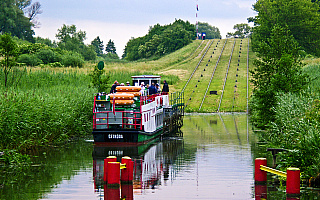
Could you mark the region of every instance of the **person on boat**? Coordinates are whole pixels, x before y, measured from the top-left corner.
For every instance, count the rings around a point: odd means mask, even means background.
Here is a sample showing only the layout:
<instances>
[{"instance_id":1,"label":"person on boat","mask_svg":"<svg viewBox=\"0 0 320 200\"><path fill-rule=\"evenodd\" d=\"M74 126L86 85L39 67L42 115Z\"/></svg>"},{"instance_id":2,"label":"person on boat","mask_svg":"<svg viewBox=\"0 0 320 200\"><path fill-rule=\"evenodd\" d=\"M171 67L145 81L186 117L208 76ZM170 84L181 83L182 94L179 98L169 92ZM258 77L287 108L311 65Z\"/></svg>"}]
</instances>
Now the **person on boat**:
<instances>
[{"instance_id":1,"label":"person on boat","mask_svg":"<svg viewBox=\"0 0 320 200\"><path fill-rule=\"evenodd\" d=\"M164 94L168 94L169 90L169 87L167 82L166 81L165 79L163 82L163 85L164 83L162 91Z\"/></svg>"},{"instance_id":2,"label":"person on boat","mask_svg":"<svg viewBox=\"0 0 320 200\"><path fill-rule=\"evenodd\" d=\"M116 92L116 88L119 83L116 81L115 81L111 88L110 93L115 93Z\"/></svg>"},{"instance_id":3,"label":"person on boat","mask_svg":"<svg viewBox=\"0 0 320 200\"><path fill-rule=\"evenodd\" d=\"M141 89L140 92L142 96L143 94L144 96L145 90L144 82L141 82L141 86L140 84Z\"/></svg>"},{"instance_id":4,"label":"person on boat","mask_svg":"<svg viewBox=\"0 0 320 200\"><path fill-rule=\"evenodd\" d=\"M159 83L156 83L156 89L157 93L161 93L161 90L159 86Z\"/></svg>"},{"instance_id":5,"label":"person on boat","mask_svg":"<svg viewBox=\"0 0 320 200\"><path fill-rule=\"evenodd\" d=\"M126 83L126 86L130 86L130 82L128 80Z\"/></svg>"},{"instance_id":6,"label":"person on boat","mask_svg":"<svg viewBox=\"0 0 320 200\"><path fill-rule=\"evenodd\" d=\"M124 83L121 83L120 86L125 86Z\"/></svg>"},{"instance_id":7,"label":"person on boat","mask_svg":"<svg viewBox=\"0 0 320 200\"><path fill-rule=\"evenodd\" d=\"M149 89L149 95L152 95L158 92L156 90L155 84L153 81L151 85L148 89Z\"/></svg>"}]
</instances>

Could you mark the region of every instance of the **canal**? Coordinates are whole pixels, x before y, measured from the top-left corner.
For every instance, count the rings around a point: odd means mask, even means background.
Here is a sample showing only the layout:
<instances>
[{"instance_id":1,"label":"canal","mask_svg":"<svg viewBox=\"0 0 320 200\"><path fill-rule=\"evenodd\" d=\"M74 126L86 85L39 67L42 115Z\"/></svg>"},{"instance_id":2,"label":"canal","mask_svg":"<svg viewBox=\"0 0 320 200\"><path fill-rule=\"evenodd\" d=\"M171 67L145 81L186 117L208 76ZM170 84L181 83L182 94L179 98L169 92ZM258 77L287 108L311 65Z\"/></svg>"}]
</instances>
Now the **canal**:
<instances>
[{"instance_id":1,"label":"canal","mask_svg":"<svg viewBox=\"0 0 320 200\"><path fill-rule=\"evenodd\" d=\"M138 147L94 146L90 138L71 143L62 147L49 148L34 157L32 166L25 168L3 169L0 178L0 200L37 199L90 199L94 200L105 199L112 200L121 198L138 200L143 199L164 200L177 199L263 199L259 197L255 197L254 170L254 158L264 156L271 158L271 153L266 151L265 147L259 143L249 124L247 115L241 114L227 115L189 115L184 117L184 125L182 129L183 137L171 137L160 139ZM133 185L122 185L121 190L108 188L103 183L103 159L110 155L117 156L120 160L121 156L130 156L134 161L134 178ZM270 174L267 188L267 194L262 194L264 199L286 199L285 186L276 185ZM302 189L302 195L299 199L320 199L317 190Z\"/></svg>"}]
</instances>

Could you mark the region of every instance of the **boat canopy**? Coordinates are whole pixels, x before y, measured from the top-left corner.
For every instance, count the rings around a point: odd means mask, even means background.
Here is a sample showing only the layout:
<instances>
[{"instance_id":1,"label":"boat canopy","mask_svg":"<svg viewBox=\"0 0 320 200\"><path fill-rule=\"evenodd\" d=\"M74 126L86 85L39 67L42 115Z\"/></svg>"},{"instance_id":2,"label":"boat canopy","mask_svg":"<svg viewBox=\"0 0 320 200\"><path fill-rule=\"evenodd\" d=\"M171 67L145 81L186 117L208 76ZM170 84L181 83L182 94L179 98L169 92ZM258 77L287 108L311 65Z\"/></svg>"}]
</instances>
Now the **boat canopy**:
<instances>
[{"instance_id":1,"label":"boat canopy","mask_svg":"<svg viewBox=\"0 0 320 200\"><path fill-rule=\"evenodd\" d=\"M133 76L131 77L133 82L133 85L136 86L140 86L143 81L144 85L148 85L147 84L151 85L153 83L161 85L160 82L161 84L161 76L157 75L140 75L136 76Z\"/></svg>"}]
</instances>

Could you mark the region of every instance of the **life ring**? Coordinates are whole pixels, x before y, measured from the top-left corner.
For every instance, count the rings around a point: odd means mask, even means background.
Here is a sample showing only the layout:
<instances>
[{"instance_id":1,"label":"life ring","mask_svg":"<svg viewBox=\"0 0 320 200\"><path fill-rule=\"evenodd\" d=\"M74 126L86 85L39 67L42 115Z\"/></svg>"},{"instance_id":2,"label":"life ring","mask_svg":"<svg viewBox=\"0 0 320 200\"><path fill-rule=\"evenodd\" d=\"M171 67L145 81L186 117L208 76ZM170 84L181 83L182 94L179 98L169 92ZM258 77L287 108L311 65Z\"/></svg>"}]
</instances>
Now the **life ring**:
<instances>
[{"instance_id":1,"label":"life ring","mask_svg":"<svg viewBox=\"0 0 320 200\"><path fill-rule=\"evenodd\" d=\"M139 92L141 89L141 87L137 86L117 86L116 88L117 92Z\"/></svg>"},{"instance_id":2,"label":"life ring","mask_svg":"<svg viewBox=\"0 0 320 200\"><path fill-rule=\"evenodd\" d=\"M110 101L114 100L112 99L114 98L116 100L132 100L134 98L134 94L126 93L116 93L114 94L109 94L108 96L110 97Z\"/></svg>"},{"instance_id":3,"label":"life ring","mask_svg":"<svg viewBox=\"0 0 320 200\"><path fill-rule=\"evenodd\" d=\"M110 102L112 105L115 101L115 105L132 105L134 102L134 100L110 100Z\"/></svg>"}]
</instances>

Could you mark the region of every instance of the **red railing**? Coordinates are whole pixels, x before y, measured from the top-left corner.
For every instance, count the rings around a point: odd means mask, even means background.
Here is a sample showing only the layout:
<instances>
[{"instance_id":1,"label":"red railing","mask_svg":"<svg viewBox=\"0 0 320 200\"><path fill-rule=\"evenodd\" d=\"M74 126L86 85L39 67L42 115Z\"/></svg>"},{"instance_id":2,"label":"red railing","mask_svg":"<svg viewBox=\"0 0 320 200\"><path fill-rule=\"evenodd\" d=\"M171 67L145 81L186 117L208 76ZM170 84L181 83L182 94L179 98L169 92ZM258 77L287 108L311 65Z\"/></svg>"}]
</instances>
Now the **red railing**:
<instances>
[{"instance_id":1,"label":"red railing","mask_svg":"<svg viewBox=\"0 0 320 200\"><path fill-rule=\"evenodd\" d=\"M94 96L93 118L93 129L95 129L100 125L107 125L107 127L108 129L110 125L109 122L109 113L115 114L116 113L122 113L121 120L122 118L122 128L124 128L126 126L134 127L134 129L138 129L142 130L143 129L142 120L142 114L141 109L142 111L142 106L154 101L157 96L168 94L169 93L158 93L156 94L155 94L147 96L140 96L140 110L139 112L127 111L106 111L96 112L96 96ZM98 123L97 125L96 121L97 119L103 119L107 119L106 123ZM100 113L106 113L106 116L104 117L100 117L98 118L96 115ZM134 115L133 117L125 117L125 113L135 114ZM132 123L128 123L130 118L131 119L134 121ZM137 114L140 114L140 117L137 117ZM139 119L141 121L138 123Z\"/></svg>"}]
</instances>

